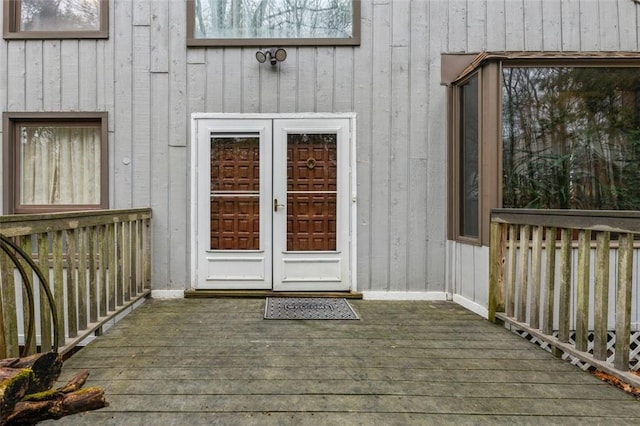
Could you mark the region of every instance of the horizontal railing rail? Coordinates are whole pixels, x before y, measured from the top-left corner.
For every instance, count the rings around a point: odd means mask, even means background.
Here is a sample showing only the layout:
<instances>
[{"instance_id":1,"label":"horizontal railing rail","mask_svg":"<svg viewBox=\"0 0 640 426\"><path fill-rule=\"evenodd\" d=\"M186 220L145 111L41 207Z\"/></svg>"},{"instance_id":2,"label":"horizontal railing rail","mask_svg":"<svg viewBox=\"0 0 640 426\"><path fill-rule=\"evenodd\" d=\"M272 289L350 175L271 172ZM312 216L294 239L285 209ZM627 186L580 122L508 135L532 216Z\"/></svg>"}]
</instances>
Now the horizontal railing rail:
<instances>
[{"instance_id":1,"label":"horizontal railing rail","mask_svg":"<svg viewBox=\"0 0 640 426\"><path fill-rule=\"evenodd\" d=\"M491 216L491 232L489 278L489 321L501 320L550 345L557 356L566 353L592 366L615 376L635 386L640 386L640 376L630 373L631 321L638 318L637 309L632 302L632 296L637 280L633 281L634 261L634 242L640 234L640 212L512 209L494 209ZM616 337L613 346L609 340L611 334Z\"/></svg>"},{"instance_id":2,"label":"horizontal railing rail","mask_svg":"<svg viewBox=\"0 0 640 426\"><path fill-rule=\"evenodd\" d=\"M150 293L151 271L151 208L141 208L25 215L0 216L0 233L3 244L0 256L0 358L23 356L39 351L56 350L63 355L88 337L101 331L105 324Z\"/></svg>"}]
</instances>

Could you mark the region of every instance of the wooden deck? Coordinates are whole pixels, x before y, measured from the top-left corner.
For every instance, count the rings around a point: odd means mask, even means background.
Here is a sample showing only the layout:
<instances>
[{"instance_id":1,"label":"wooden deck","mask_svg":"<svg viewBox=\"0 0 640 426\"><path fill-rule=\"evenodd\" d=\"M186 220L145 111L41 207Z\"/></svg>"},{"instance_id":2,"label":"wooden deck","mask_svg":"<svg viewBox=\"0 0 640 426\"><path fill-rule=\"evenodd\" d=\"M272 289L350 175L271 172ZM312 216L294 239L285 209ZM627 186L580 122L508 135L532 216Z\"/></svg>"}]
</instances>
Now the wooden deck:
<instances>
[{"instance_id":1,"label":"wooden deck","mask_svg":"<svg viewBox=\"0 0 640 426\"><path fill-rule=\"evenodd\" d=\"M265 299L184 299L176 300L150 300L65 363L62 380L69 378L79 369L89 369L91 375L86 386L103 387L111 407L46 423L54 425L80 424L103 425L276 425L327 424L352 425L464 424L640 424L640 401L555 357L532 344L454 304L446 302L384 302L360 300L350 301L362 319L358 321L294 321L262 320Z\"/></svg>"}]
</instances>

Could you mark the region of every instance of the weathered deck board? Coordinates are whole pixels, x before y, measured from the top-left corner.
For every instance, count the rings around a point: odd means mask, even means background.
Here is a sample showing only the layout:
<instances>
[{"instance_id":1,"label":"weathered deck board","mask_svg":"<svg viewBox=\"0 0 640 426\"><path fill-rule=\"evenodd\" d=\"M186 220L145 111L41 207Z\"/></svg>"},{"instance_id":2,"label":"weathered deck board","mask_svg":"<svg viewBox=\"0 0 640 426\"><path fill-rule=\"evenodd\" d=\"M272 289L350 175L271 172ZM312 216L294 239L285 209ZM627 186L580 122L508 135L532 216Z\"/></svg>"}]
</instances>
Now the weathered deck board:
<instances>
[{"instance_id":1,"label":"weathered deck board","mask_svg":"<svg viewBox=\"0 0 640 426\"><path fill-rule=\"evenodd\" d=\"M283 321L263 320L264 299L186 299L165 301L150 300L64 364L62 382L80 369L89 368L91 375L87 385L104 387L110 408L61 419L58 424L207 424L342 424L565 424L637 424L640 420L640 402L503 329L484 320L454 304L445 302L378 302L362 300L351 301L362 321Z\"/></svg>"}]
</instances>

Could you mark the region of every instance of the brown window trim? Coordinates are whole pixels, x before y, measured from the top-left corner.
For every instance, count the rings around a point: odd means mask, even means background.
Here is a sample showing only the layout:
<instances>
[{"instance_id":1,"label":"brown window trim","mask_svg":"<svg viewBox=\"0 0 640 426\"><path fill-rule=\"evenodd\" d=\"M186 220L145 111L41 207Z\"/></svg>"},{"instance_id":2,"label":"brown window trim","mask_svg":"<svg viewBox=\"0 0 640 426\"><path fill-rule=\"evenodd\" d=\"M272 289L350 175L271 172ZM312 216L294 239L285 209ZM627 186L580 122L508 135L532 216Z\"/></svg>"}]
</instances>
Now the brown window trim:
<instances>
[{"instance_id":1,"label":"brown window trim","mask_svg":"<svg viewBox=\"0 0 640 426\"><path fill-rule=\"evenodd\" d=\"M497 206L499 195L496 189L501 175L497 160L499 156L498 145L486 142L499 139L500 125L500 99L489 94L496 93L499 89L499 64L494 63L477 70L479 81L479 115L478 166L479 174L478 183L479 187L478 208L479 231L477 237L472 237L461 234L460 225L461 206L459 205L460 195L460 129L459 122L460 116L459 85L449 86L448 105L449 118L448 123L448 177L448 239L475 245L489 245L489 228L490 208ZM487 111L492 111L496 120L487 119ZM469 73L459 83L464 82L475 73Z\"/></svg>"},{"instance_id":2,"label":"brown window trim","mask_svg":"<svg viewBox=\"0 0 640 426\"><path fill-rule=\"evenodd\" d=\"M448 87L447 108L448 116L447 129L448 149L448 206L447 239L468 244L489 246L491 209L502 207L502 114L501 79L502 67L550 66L621 67L629 66L640 67L640 54L636 52L485 52L478 54L442 54L442 83ZM474 72L480 72L480 90L481 94L480 119L480 208L480 237L476 240L459 234L459 197L458 132L459 114L457 110L457 85L463 82Z\"/></svg>"},{"instance_id":3,"label":"brown window trim","mask_svg":"<svg viewBox=\"0 0 640 426\"><path fill-rule=\"evenodd\" d=\"M353 34L352 38L249 38L233 39L219 38L215 39L211 38L195 38L195 0L186 0L187 6L187 47L194 47L216 46L239 47L254 47L269 46L273 47L290 46L359 46L361 42L361 0L352 0L353 8L352 24Z\"/></svg>"},{"instance_id":4,"label":"brown window trim","mask_svg":"<svg viewBox=\"0 0 640 426\"><path fill-rule=\"evenodd\" d=\"M100 29L96 31L23 31L19 29L20 15L20 0L5 0L3 3L3 38L19 40L26 39L105 39L109 37L109 0L100 0Z\"/></svg>"},{"instance_id":5,"label":"brown window trim","mask_svg":"<svg viewBox=\"0 0 640 426\"><path fill-rule=\"evenodd\" d=\"M108 156L108 133L107 112L4 112L3 117L3 162L2 166L4 187L3 192L3 202L5 214L41 213L86 210L107 209L109 189L108 184L109 167ZM74 124L91 123L100 125L101 144L100 149L101 166L100 185L100 204L77 204L37 205L21 206L17 205L17 194L19 190L18 173L18 152L15 148L16 142L19 138L18 131L19 125L25 123L59 124L63 123Z\"/></svg>"}]
</instances>

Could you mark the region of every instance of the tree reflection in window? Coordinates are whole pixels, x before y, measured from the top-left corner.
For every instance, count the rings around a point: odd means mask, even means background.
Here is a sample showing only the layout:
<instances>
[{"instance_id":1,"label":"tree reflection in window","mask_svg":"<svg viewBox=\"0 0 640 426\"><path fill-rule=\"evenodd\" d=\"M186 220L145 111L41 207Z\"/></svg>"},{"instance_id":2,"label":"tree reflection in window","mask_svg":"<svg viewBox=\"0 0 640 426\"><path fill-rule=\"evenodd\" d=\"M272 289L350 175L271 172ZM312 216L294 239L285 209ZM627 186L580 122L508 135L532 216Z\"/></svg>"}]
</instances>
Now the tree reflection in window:
<instances>
[{"instance_id":1,"label":"tree reflection in window","mask_svg":"<svg viewBox=\"0 0 640 426\"><path fill-rule=\"evenodd\" d=\"M353 36L353 0L195 0L195 38L269 38L348 38Z\"/></svg>"},{"instance_id":2,"label":"tree reflection in window","mask_svg":"<svg viewBox=\"0 0 640 426\"><path fill-rule=\"evenodd\" d=\"M503 72L503 207L585 209L619 209L640 210L640 103L640 68L566 67L504 67Z\"/></svg>"},{"instance_id":3,"label":"tree reflection in window","mask_svg":"<svg viewBox=\"0 0 640 426\"><path fill-rule=\"evenodd\" d=\"M20 30L25 31L96 31L100 30L100 0L21 0L20 5Z\"/></svg>"}]
</instances>

